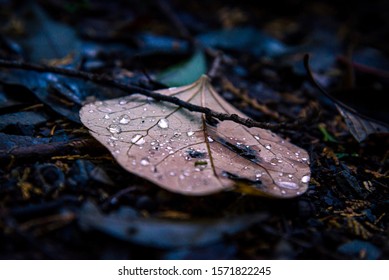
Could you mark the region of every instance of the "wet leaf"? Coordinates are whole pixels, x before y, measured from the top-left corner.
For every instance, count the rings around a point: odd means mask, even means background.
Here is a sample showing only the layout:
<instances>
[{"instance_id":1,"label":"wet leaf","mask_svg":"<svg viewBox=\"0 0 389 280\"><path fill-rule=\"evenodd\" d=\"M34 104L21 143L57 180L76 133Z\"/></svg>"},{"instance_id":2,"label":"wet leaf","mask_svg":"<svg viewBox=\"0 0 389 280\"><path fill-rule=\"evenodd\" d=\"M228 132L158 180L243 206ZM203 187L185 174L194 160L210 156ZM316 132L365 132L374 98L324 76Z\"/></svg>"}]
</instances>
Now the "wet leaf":
<instances>
[{"instance_id":1,"label":"wet leaf","mask_svg":"<svg viewBox=\"0 0 389 280\"><path fill-rule=\"evenodd\" d=\"M284 140L270 131L258 128L248 128L231 121L220 122L214 119L206 118L204 114L188 111L167 102L159 102L137 94L122 98L96 102L84 106L80 112L81 122L89 128L91 134L110 150L115 159L127 170L149 180L170 191L189 195L203 195L215 193L224 190L231 190L237 187L245 193L259 194L272 197L287 198L294 197L306 191L310 177L309 159L306 151ZM160 90L159 93L177 97L190 103L211 108L215 111L238 115L242 117L247 117L222 99L209 82L208 77L203 75L198 81L187 86Z\"/></svg>"},{"instance_id":2,"label":"wet leaf","mask_svg":"<svg viewBox=\"0 0 389 280\"><path fill-rule=\"evenodd\" d=\"M260 213L244 215L236 217L226 218L184 220L149 218L140 217L134 209L130 208L123 208L119 211L106 215L102 214L94 204L87 202L78 214L78 220L81 226L86 229L90 228L99 230L120 239L132 242L146 246L161 248L173 248L202 246L212 244L220 241L227 235L234 234L264 220L268 214Z\"/></svg>"}]
</instances>

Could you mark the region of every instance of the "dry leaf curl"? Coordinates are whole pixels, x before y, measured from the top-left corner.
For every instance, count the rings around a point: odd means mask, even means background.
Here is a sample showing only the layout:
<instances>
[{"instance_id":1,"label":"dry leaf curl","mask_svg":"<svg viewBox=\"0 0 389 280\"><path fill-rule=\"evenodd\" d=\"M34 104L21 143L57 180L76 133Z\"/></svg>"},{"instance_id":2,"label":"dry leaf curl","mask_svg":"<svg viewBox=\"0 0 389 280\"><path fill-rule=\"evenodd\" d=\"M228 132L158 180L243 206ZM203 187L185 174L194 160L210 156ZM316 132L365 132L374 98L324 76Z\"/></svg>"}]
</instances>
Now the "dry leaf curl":
<instances>
[{"instance_id":1,"label":"dry leaf curl","mask_svg":"<svg viewBox=\"0 0 389 280\"><path fill-rule=\"evenodd\" d=\"M128 171L147 179L159 186L173 192L189 195L206 195L225 190L237 189L243 192L281 198L288 198L300 195L306 191L310 177L309 159L306 151L284 140L269 130L258 128L249 128L231 121L220 122L214 119L207 119L204 114L189 111L168 102L160 102L138 94L134 94L123 98L96 102L84 106L80 112L81 121L87 126L93 136L108 148L119 164ZM186 86L161 90L158 93L176 97L196 105L208 107L215 111L247 117L229 104L213 89L207 76L203 75L197 82Z\"/></svg>"}]
</instances>

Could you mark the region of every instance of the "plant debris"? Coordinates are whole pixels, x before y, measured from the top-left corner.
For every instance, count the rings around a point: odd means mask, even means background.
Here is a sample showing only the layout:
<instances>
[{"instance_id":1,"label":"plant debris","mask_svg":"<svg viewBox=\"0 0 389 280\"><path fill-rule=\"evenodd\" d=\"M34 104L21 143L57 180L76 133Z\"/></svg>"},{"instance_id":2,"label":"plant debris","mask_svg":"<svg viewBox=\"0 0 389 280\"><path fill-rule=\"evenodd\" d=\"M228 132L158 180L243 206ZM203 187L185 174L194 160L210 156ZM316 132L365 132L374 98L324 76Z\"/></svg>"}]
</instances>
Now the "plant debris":
<instances>
[{"instance_id":1,"label":"plant debris","mask_svg":"<svg viewBox=\"0 0 389 280\"><path fill-rule=\"evenodd\" d=\"M389 195L389 144L387 133L368 128L373 122L387 127L387 112L385 94L388 90L388 1L357 1L351 5L338 1L287 1L262 3L222 1L203 2L193 1L85 1L79 2L44 0L40 1L1 1L0 55L0 257L7 259L388 259ZM157 152L150 143L158 136L167 135L165 140L192 139L198 141L198 146L184 147L175 155L183 161L157 168L156 174L175 179L170 189L158 188L159 184L170 185L152 176L153 163L148 151L168 155L178 147L160 141ZM90 124L80 122L79 109L122 100L126 102L138 100L140 106L136 116L130 112L120 112L121 104L112 112L99 112L96 131L105 140L101 143L89 134ZM213 83L206 90L217 93L221 106L233 110L227 113L211 101L200 103L198 94L189 102L162 93L178 93L172 86L181 87L195 82L203 74L207 74ZM211 188L200 187L197 194L177 183L189 164L192 174L210 174L212 179L189 178L194 185L202 186L205 179ZM125 155L130 146L136 165L118 162L112 144L124 149L120 137L127 133ZM271 191L276 182L288 182L290 174L300 188L291 191L285 183L276 193ZM330 97L321 93L308 77L310 73ZM215 171L222 184L214 183L211 158L216 160ZM291 162L298 149L307 162ZM311 73L306 71L303 61L309 52ZM144 180L145 173L134 173L142 165L151 177ZM252 191L260 189L267 197L251 195ZM252 131L261 132L260 140L254 139ZM260 174L258 182L255 172L267 172L272 176ZM208 83L207 78L201 78L198 85ZM293 169L291 163L299 164L299 169ZM291 199L273 199L268 197L287 197ZM148 135L142 129L152 127ZM285 188L289 191L286 196L281 193Z\"/></svg>"}]
</instances>

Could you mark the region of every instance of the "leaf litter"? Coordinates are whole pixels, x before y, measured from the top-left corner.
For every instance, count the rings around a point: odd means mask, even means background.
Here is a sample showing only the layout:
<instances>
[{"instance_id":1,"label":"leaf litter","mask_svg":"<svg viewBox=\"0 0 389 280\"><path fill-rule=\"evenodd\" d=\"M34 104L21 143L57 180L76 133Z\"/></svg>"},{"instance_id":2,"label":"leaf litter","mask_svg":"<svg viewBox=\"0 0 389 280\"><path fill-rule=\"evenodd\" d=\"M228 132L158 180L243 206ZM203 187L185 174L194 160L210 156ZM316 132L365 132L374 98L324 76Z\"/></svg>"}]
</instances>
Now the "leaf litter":
<instances>
[{"instance_id":1,"label":"leaf litter","mask_svg":"<svg viewBox=\"0 0 389 280\"><path fill-rule=\"evenodd\" d=\"M79 223L83 228L88 230L92 229L99 230L120 239L142 245L166 249L203 246L212 244L222 240L228 235L232 235L249 227L261 222L267 217L267 213L254 213L231 217L209 219L192 219L188 220L153 218L146 218L140 217L134 209L128 207L124 207L118 211L111 213L107 215L100 212L98 207L90 202L88 202L80 209L78 219Z\"/></svg>"},{"instance_id":2,"label":"leaf litter","mask_svg":"<svg viewBox=\"0 0 389 280\"><path fill-rule=\"evenodd\" d=\"M121 98L96 102L85 105L80 111L80 117L83 124L89 129L91 134L107 148L122 167L128 171L144 178L163 188L173 192L188 195L207 195L226 190L237 190L244 193L280 198L290 198L303 194L307 189L310 178L309 156L307 152L267 130L259 128L249 128L231 121L220 122L201 113L187 111L173 104L162 102L137 94ZM230 114L236 114L243 118L247 117L221 98L212 86L207 76L203 75L199 80L190 85L156 91L161 94L172 96L199 106L206 106L215 111Z\"/></svg>"}]
</instances>

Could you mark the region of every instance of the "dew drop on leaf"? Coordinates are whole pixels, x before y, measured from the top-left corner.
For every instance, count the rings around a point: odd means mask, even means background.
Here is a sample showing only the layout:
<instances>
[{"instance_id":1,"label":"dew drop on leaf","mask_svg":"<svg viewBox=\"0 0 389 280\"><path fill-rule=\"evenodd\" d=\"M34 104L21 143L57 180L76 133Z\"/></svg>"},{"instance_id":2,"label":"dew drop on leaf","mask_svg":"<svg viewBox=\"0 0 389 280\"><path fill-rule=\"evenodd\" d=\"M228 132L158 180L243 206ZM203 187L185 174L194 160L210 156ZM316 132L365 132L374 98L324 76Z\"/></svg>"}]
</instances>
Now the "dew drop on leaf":
<instances>
[{"instance_id":1,"label":"dew drop on leaf","mask_svg":"<svg viewBox=\"0 0 389 280\"><path fill-rule=\"evenodd\" d=\"M188 131L187 133L187 137L188 135L189 137L194 135L194 132L192 131Z\"/></svg>"},{"instance_id":2,"label":"dew drop on leaf","mask_svg":"<svg viewBox=\"0 0 389 280\"><path fill-rule=\"evenodd\" d=\"M310 180L310 176L308 175L306 175L302 177L301 182L306 183L308 183Z\"/></svg>"},{"instance_id":3,"label":"dew drop on leaf","mask_svg":"<svg viewBox=\"0 0 389 280\"><path fill-rule=\"evenodd\" d=\"M159 120L158 125L159 127L163 129L167 129L169 126L169 121L167 119L163 118Z\"/></svg>"},{"instance_id":4,"label":"dew drop on leaf","mask_svg":"<svg viewBox=\"0 0 389 280\"><path fill-rule=\"evenodd\" d=\"M130 121L130 117L126 114L124 114L120 116L119 119L119 123L122 124L128 124Z\"/></svg>"},{"instance_id":5,"label":"dew drop on leaf","mask_svg":"<svg viewBox=\"0 0 389 280\"><path fill-rule=\"evenodd\" d=\"M299 188L297 184L293 182L283 181L281 181L276 183L279 187L287 189L297 189Z\"/></svg>"},{"instance_id":6,"label":"dew drop on leaf","mask_svg":"<svg viewBox=\"0 0 389 280\"><path fill-rule=\"evenodd\" d=\"M127 104L128 101L125 99L120 99L118 103L119 105L123 105Z\"/></svg>"},{"instance_id":7,"label":"dew drop on leaf","mask_svg":"<svg viewBox=\"0 0 389 280\"><path fill-rule=\"evenodd\" d=\"M145 142L144 137L143 139L142 135L138 134L136 135L131 138L131 142L137 145L143 145Z\"/></svg>"},{"instance_id":8,"label":"dew drop on leaf","mask_svg":"<svg viewBox=\"0 0 389 280\"><path fill-rule=\"evenodd\" d=\"M112 124L108 126L107 129L108 129L110 133L114 134L118 134L122 132L120 131L122 131L120 126L116 124Z\"/></svg>"},{"instance_id":9,"label":"dew drop on leaf","mask_svg":"<svg viewBox=\"0 0 389 280\"><path fill-rule=\"evenodd\" d=\"M101 112L110 113L112 112L112 109L108 107L104 106L100 106L99 108L98 106L98 110Z\"/></svg>"},{"instance_id":10,"label":"dew drop on leaf","mask_svg":"<svg viewBox=\"0 0 389 280\"><path fill-rule=\"evenodd\" d=\"M148 166L150 163L149 159L145 158L143 158L142 160L141 158L140 164L143 166Z\"/></svg>"}]
</instances>

